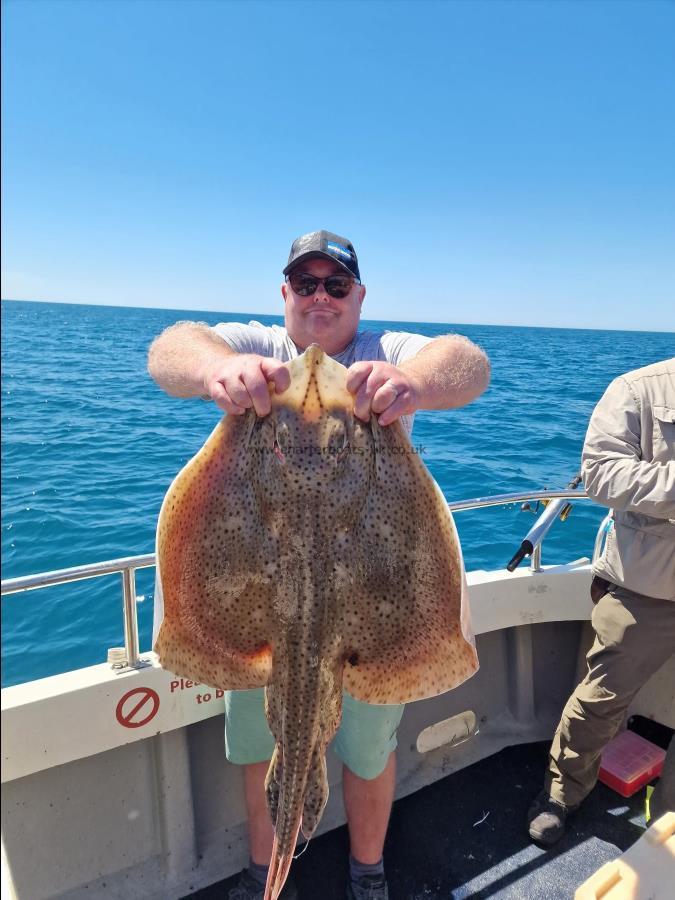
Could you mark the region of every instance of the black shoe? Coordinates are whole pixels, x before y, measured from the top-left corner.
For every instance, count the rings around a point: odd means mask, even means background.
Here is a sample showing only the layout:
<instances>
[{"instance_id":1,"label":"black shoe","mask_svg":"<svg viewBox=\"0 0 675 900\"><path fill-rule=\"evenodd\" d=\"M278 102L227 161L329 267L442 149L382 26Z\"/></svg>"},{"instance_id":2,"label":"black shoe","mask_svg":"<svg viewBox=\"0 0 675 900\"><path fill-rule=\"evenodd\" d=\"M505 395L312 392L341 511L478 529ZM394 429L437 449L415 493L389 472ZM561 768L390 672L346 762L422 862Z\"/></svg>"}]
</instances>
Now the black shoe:
<instances>
[{"instance_id":1,"label":"black shoe","mask_svg":"<svg viewBox=\"0 0 675 900\"><path fill-rule=\"evenodd\" d=\"M389 900L388 887L384 876L374 875L365 875L356 881L348 880L346 896L347 900Z\"/></svg>"},{"instance_id":2,"label":"black shoe","mask_svg":"<svg viewBox=\"0 0 675 900\"><path fill-rule=\"evenodd\" d=\"M565 833L566 819L571 811L563 805L551 799L546 791L542 791L534 800L528 812L529 835L535 841L543 845L551 846L559 841Z\"/></svg>"},{"instance_id":3,"label":"black shoe","mask_svg":"<svg viewBox=\"0 0 675 900\"><path fill-rule=\"evenodd\" d=\"M235 886L229 891L227 900L263 900L264 896L264 888L253 878L248 869L245 869L241 872L239 880ZM280 896L280 900L298 900L297 890L292 879L290 877L284 886Z\"/></svg>"}]
</instances>

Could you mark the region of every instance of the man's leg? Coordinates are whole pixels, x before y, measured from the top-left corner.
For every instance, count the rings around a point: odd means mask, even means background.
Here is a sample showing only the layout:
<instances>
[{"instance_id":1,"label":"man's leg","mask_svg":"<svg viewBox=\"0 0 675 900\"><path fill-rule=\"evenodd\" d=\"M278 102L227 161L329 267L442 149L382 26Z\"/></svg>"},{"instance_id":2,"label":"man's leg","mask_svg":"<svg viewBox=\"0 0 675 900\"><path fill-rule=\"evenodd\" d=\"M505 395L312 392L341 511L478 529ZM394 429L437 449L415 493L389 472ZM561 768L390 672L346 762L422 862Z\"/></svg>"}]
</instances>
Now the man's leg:
<instances>
[{"instance_id":1,"label":"man's leg","mask_svg":"<svg viewBox=\"0 0 675 900\"><path fill-rule=\"evenodd\" d=\"M352 846L351 872L359 876L367 886L363 896L387 898L382 863L382 851L394 793L396 732L404 706L382 706L359 703L345 693L343 697L343 718L334 742L335 750L344 763L344 795ZM251 865L242 879L248 883L250 875L262 876L262 869L270 864L273 835L264 790L265 777L274 746L274 741L265 720L263 690L240 692L227 692L225 700L225 733L226 755L230 761L244 766L245 792L250 843ZM352 877L352 897L360 897L359 888Z\"/></svg>"},{"instance_id":2,"label":"man's leg","mask_svg":"<svg viewBox=\"0 0 675 900\"><path fill-rule=\"evenodd\" d=\"M392 806L395 786L396 768L395 753L392 751L382 773L374 779L364 780L343 766L343 793L349 828L351 851L354 858L365 864L374 864L382 859L383 847ZM268 866L271 859L274 832L266 802L264 786L269 762L244 765L245 798L248 823L250 855L254 864Z\"/></svg>"},{"instance_id":3,"label":"man's leg","mask_svg":"<svg viewBox=\"0 0 675 900\"><path fill-rule=\"evenodd\" d=\"M274 835L274 831L266 800L265 789L265 780L269 765L269 760L258 763L244 765L244 776L245 798L249 838L250 856L253 863L259 866L269 867L271 859Z\"/></svg>"},{"instance_id":4,"label":"man's leg","mask_svg":"<svg viewBox=\"0 0 675 900\"><path fill-rule=\"evenodd\" d=\"M366 780L353 773L347 766L343 766L343 794L349 829L351 853L353 858L366 865L378 864L382 859L384 842L392 807L396 777L396 759L395 752L391 752L382 773L373 779Z\"/></svg>"},{"instance_id":5,"label":"man's leg","mask_svg":"<svg viewBox=\"0 0 675 900\"><path fill-rule=\"evenodd\" d=\"M226 756L230 762L243 766L245 797L250 853L249 867L243 871L237 884L230 891L228 900L262 900L273 843L273 829L266 803L264 784L267 771L274 747L274 740L267 724L264 709L264 689L245 691L225 692L225 742ZM287 900L297 896L293 884L288 882L281 896Z\"/></svg>"},{"instance_id":6,"label":"man's leg","mask_svg":"<svg viewBox=\"0 0 675 900\"><path fill-rule=\"evenodd\" d=\"M549 771L545 784L552 799L569 808L576 808L596 784L602 751L621 726L628 706L639 690L672 654L675 647L675 603L653 599L619 587L615 587L599 600L593 611L592 622L597 636L587 657L588 673L566 705L550 751Z\"/></svg>"},{"instance_id":7,"label":"man's leg","mask_svg":"<svg viewBox=\"0 0 675 900\"><path fill-rule=\"evenodd\" d=\"M342 722L333 745L343 764L343 793L350 836L350 877L347 896L358 900L362 897L386 899L388 895L384 872L382 853L394 795L396 772L395 750L396 746L396 732L405 708L401 705L376 705L361 703L344 693Z\"/></svg>"},{"instance_id":8,"label":"man's leg","mask_svg":"<svg viewBox=\"0 0 675 900\"><path fill-rule=\"evenodd\" d=\"M602 750L620 727L629 704L640 688L671 654L675 645L675 605L665 600L657 600L615 586L594 607L592 618L596 639L587 657L588 673L566 704L551 747L544 791L529 810L530 836L544 843L552 843L563 835L566 812L575 809L593 788L597 780Z\"/></svg>"},{"instance_id":9,"label":"man's leg","mask_svg":"<svg viewBox=\"0 0 675 900\"><path fill-rule=\"evenodd\" d=\"M383 770L377 776L363 778L344 765L343 770L343 793L349 828L352 857L365 864L380 862L393 800L396 775L395 753L389 749L403 709L398 707L369 707L366 712L375 712L383 749L375 748L368 754L361 753L353 765L366 775L370 775L385 760ZM264 784L270 761L266 760L258 763L244 764L245 799L247 812L251 860L258 865L270 865L274 833L266 802ZM352 737L364 738L357 729L352 731ZM350 698L345 701L348 707L355 702Z\"/></svg>"},{"instance_id":10,"label":"man's leg","mask_svg":"<svg viewBox=\"0 0 675 900\"><path fill-rule=\"evenodd\" d=\"M264 888L271 859L274 836L274 831L266 801L265 788L265 780L270 761L243 765L245 794L249 840L250 861L248 869L243 872L238 883L230 892L230 900L262 900ZM292 876L285 884L280 900L297 900L297 892Z\"/></svg>"}]
</instances>

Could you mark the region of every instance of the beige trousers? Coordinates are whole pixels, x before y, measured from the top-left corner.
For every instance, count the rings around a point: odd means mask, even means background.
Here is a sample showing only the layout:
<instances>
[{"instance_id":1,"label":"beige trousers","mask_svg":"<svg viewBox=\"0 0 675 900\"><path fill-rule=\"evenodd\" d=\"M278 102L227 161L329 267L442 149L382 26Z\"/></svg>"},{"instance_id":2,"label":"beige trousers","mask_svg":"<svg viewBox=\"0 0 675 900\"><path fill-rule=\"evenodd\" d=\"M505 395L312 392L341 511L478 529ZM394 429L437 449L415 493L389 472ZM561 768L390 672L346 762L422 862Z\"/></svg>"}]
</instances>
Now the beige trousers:
<instances>
[{"instance_id":1,"label":"beige trousers","mask_svg":"<svg viewBox=\"0 0 675 900\"><path fill-rule=\"evenodd\" d=\"M651 598L611 584L608 592L602 596L594 607L591 621L596 635L593 645L587 656L588 672L566 704L550 750L549 767L544 784L552 799L571 809L576 808L593 788L597 780L602 750L620 728L631 700L653 673L657 671L675 650L675 602ZM663 798L665 783L659 791L659 803L675 804L675 798ZM671 757L675 757L675 739L670 747L667 769L672 772Z\"/></svg>"}]
</instances>

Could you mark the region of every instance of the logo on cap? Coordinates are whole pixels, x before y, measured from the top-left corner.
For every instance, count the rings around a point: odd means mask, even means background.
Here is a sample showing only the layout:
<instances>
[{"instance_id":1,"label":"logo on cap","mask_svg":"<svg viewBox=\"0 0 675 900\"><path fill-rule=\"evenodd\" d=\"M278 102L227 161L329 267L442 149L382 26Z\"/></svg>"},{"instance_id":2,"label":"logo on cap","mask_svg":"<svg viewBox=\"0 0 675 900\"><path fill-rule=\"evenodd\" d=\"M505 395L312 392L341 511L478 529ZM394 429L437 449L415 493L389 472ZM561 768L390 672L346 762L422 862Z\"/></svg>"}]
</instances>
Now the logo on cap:
<instances>
[{"instance_id":1,"label":"logo on cap","mask_svg":"<svg viewBox=\"0 0 675 900\"><path fill-rule=\"evenodd\" d=\"M347 258L347 259L351 260L353 255L350 250L345 247L333 242L328 241L326 246L328 251Z\"/></svg>"}]
</instances>

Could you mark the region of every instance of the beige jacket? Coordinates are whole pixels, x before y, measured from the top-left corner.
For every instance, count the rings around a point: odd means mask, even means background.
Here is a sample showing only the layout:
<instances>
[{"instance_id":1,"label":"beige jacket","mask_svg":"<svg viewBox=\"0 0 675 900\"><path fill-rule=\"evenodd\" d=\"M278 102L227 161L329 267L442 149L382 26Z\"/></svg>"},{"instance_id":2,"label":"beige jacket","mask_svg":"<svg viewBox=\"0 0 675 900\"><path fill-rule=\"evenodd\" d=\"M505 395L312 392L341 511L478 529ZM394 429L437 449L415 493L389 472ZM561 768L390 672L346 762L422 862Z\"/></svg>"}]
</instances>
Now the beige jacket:
<instances>
[{"instance_id":1,"label":"beige jacket","mask_svg":"<svg viewBox=\"0 0 675 900\"><path fill-rule=\"evenodd\" d=\"M587 493L599 503L614 509L615 528L609 534L603 554L595 564L594 573L609 581L654 598L675 600L675 357L631 372L617 378L610 384L591 416L582 455L582 476Z\"/></svg>"}]
</instances>

